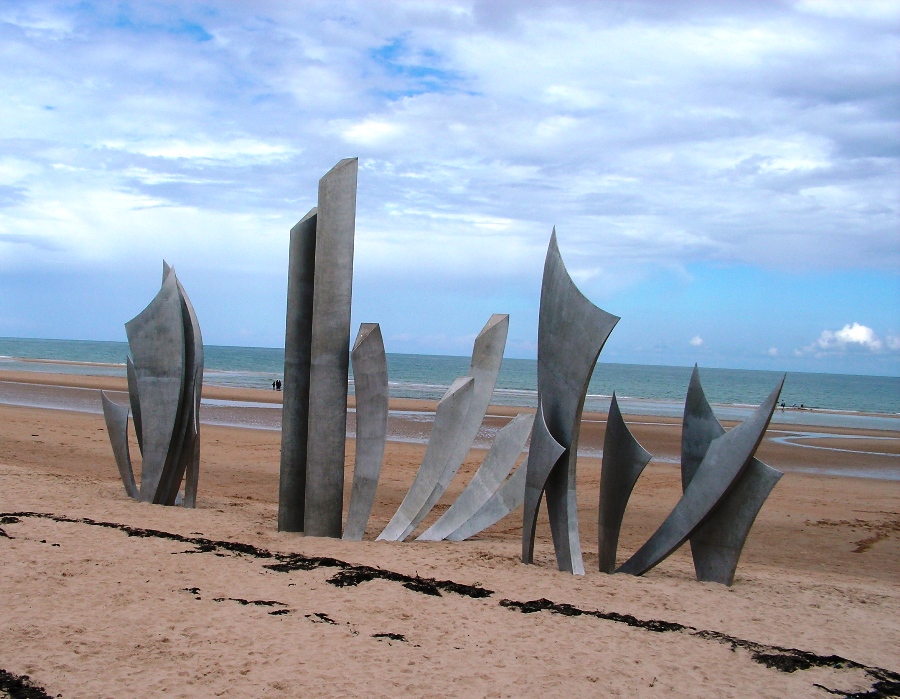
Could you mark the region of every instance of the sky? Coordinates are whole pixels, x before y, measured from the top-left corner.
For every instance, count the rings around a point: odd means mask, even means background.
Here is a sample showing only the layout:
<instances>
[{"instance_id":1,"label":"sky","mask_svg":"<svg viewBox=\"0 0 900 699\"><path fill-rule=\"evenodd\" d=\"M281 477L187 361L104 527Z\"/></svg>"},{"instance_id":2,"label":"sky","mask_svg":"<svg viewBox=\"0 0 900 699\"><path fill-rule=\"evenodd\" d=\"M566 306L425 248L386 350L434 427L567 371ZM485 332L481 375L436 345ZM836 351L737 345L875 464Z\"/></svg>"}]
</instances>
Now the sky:
<instances>
[{"instance_id":1,"label":"sky","mask_svg":"<svg viewBox=\"0 0 900 699\"><path fill-rule=\"evenodd\" d=\"M0 336L124 341L124 326L158 291L163 258L173 265L196 308L206 344L283 347L289 230L316 202L317 180L343 157L359 157L352 337L359 322L380 322L388 352L465 355L492 312L511 314L507 357L535 357L542 264L554 225L566 267L587 298L620 318L600 361L900 376L900 0L771 2L609 1L182 2L6 2L0 4Z\"/></svg>"}]
</instances>

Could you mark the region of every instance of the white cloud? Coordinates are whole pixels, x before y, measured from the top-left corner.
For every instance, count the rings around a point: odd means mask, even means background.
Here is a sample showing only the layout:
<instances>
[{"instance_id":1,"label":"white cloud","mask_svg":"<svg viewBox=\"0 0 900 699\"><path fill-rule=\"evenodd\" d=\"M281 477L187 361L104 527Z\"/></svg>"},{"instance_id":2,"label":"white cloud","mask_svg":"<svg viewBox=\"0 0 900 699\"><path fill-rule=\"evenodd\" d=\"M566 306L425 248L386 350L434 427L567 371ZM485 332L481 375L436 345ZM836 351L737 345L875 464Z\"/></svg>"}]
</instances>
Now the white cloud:
<instances>
[{"instance_id":1,"label":"white cloud","mask_svg":"<svg viewBox=\"0 0 900 699\"><path fill-rule=\"evenodd\" d=\"M291 154L292 149L286 146L262 142L254 139L245 138L228 141L185 141L176 139L147 143L132 143L111 141L103 143L103 147L122 150L151 157L171 159L193 159L217 161L260 161L264 162L283 159Z\"/></svg>"},{"instance_id":2,"label":"white cloud","mask_svg":"<svg viewBox=\"0 0 900 699\"><path fill-rule=\"evenodd\" d=\"M346 141L357 144L366 145L372 145L377 144L395 136L400 133L400 127L396 124L389 123L385 121L370 119L352 125L342 131L342 136Z\"/></svg>"},{"instance_id":3,"label":"white cloud","mask_svg":"<svg viewBox=\"0 0 900 699\"><path fill-rule=\"evenodd\" d=\"M801 0L797 4L798 8L804 11L829 17L848 18L857 18L873 20L895 20L900 19L900 7L895 0L865 0L854 2L846 2L846 0Z\"/></svg>"},{"instance_id":4,"label":"white cloud","mask_svg":"<svg viewBox=\"0 0 900 699\"><path fill-rule=\"evenodd\" d=\"M704 341L699 335L695 335L689 342L690 345L696 347L703 345Z\"/></svg>"},{"instance_id":5,"label":"white cloud","mask_svg":"<svg viewBox=\"0 0 900 699\"><path fill-rule=\"evenodd\" d=\"M777 357L778 355L778 348L776 347L772 347L767 350L767 354L772 357Z\"/></svg>"},{"instance_id":6,"label":"white cloud","mask_svg":"<svg viewBox=\"0 0 900 699\"><path fill-rule=\"evenodd\" d=\"M812 353L820 356L856 350L860 350L878 353L882 351L886 343L881 340L872 328L855 322L835 331L824 330L816 341L796 352L797 355L808 354ZM888 339L887 346L889 350L900 349L900 344L892 337Z\"/></svg>"}]
</instances>

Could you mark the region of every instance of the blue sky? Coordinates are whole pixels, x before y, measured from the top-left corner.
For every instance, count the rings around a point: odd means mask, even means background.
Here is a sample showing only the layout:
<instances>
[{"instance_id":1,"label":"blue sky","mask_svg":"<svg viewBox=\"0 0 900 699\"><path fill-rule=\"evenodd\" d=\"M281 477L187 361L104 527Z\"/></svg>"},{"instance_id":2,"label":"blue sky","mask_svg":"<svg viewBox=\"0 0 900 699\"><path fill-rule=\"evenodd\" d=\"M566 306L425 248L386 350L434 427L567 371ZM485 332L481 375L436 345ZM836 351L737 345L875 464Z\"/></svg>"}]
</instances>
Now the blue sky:
<instances>
[{"instance_id":1,"label":"blue sky","mask_svg":"<svg viewBox=\"0 0 900 699\"><path fill-rule=\"evenodd\" d=\"M465 355L491 312L511 313L508 356L534 357L541 268L553 225L570 272L590 300L622 318L600 358L607 361L898 375L900 366L900 2L809 0L794 2L422 2L4 3L0 8L0 336L124 340L123 324L145 306L158 288L162 258L173 264L195 305L207 344L283 345L288 230L315 202L317 179L342 157L360 157L353 322L381 322L388 351Z\"/></svg>"}]
</instances>

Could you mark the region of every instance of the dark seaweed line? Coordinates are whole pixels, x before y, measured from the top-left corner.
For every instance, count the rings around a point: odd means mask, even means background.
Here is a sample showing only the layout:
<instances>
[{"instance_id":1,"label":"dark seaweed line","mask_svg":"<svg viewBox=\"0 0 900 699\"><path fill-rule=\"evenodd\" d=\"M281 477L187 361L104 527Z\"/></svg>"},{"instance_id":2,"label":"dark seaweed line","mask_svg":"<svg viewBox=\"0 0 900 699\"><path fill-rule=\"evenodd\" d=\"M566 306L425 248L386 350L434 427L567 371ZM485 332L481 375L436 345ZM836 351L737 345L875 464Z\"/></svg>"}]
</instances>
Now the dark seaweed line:
<instances>
[{"instance_id":1,"label":"dark seaweed line","mask_svg":"<svg viewBox=\"0 0 900 699\"><path fill-rule=\"evenodd\" d=\"M88 518L73 518L48 513L26 512L0 513L0 523L13 524L20 518L41 518L58 522L84 524L123 531L129 536L144 538L157 538L166 539L194 546L196 550L184 553L214 553L220 551L262 559L279 561L263 567L278 572L289 572L297 570L312 570L318 568L336 568L340 570L326 582L339 587L350 587L376 579L381 579L398 583L412 591L433 596L442 596L442 591L474 598L484 598L494 595L493 591L478 586L462 584L447 580L439 580L408 575L369 566L356 565L330 557L316 557L293 553L289 554L276 553L244 543L216 540L200 537L185 536L159 530L133 527L124 524L98 521Z\"/></svg>"},{"instance_id":2,"label":"dark seaweed line","mask_svg":"<svg viewBox=\"0 0 900 699\"><path fill-rule=\"evenodd\" d=\"M44 688L36 684L26 675L18 676L0 668L0 692L4 692L12 699L53 699Z\"/></svg>"},{"instance_id":3,"label":"dark seaweed line","mask_svg":"<svg viewBox=\"0 0 900 699\"><path fill-rule=\"evenodd\" d=\"M873 682L870 690L862 693L850 693L816 685L832 694L849 699L881 699L891 697L900 697L900 673L862 664L836 655L823 656L808 651L765 644L749 641L715 631L699 630L694 627L660 620L642 620L630 615L594 610L586 610L567 604L558 604L543 598L526 602L503 599L498 603L504 607L526 613L534 613L546 610L560 615L573 617L584 615L615 622L657 633L673 632L686 633L692 636L729 645L733 651L740 647L750 652L752 660L767 667L787 673L818 667L837 669L858 669L864 671Z\"/></svg>"},{"instance_id":4,"label":"dark seaweed line","mask_svg":"<svg viewBox=\"0 0 900 699\"><path fill-rule=\"evenodd\" d=\"M493 595L493 591L480 587L407 575L368 566L356 565L328 557L311 557L300 554L278 554L244 543L213 540L201 537L190 537L159 530L138 528L123 524L97 521L89 518L72 518L47 513L25 512L0 513L0 524L13 524L23 517L41 518L64 523L77 523L119 530L134 537L167 539L195 546L197 550L185 553L207 553L222 550L261 559L273 559L280 562L263 566L279 573L328 567L340 569L327 582L338 587L350 587L376 579L398 582L411 591L441 597L441 590L475 598L483 598ZM900 673L861 664L835 655L822 656L806 651L756 643L713 631L698 630L694 627L658 620L641 620L631 615L595 610L584 610L568 604L557 604L545 599L524 602L502 599L501 606L527 613L546 610L566 616L591 616L654 632L687 632L696 637L731 645L733 650L739 647L750 651L753 661L787 673L814 667L841 669L853 668L863 670L874 680L871 691L860 693L848 693L823 687L822 689L845 699L880 699L900 696Z\"/></svg>"}]
</instances>

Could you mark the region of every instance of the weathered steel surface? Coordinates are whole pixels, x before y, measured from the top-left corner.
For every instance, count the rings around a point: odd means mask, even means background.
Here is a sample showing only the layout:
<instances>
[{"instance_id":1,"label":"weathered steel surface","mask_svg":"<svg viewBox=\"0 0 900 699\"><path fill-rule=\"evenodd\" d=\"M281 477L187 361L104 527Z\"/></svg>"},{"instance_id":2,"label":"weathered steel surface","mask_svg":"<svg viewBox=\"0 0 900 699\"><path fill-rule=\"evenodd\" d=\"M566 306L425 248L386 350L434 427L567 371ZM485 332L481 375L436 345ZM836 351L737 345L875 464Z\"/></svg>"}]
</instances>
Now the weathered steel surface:
<instances>
[{"instance_id":1,"label":"weathered steel surface","mask_svg":"<svg viewBox=\"0 0 900 699\"><path fill-rule=\"evenodd\" d=\"M379 536L378 540L400 541L404 539L412 521L433 491L446 467L461 425L465 419L471 401L474 379L470 376L456 378L438 404L430 437L422 463L410 488L396 513Z\"/></svg>"},{"instance_id":2,"label":"weathered steel surface","mask_svg":"<svg viewBox=\"0 0 900 699\"><path fill-rule=\"evenodd\" d=\"M126 324L126 332L133 358L140 405L143 456L140 495L142 501L160 503L163 493L158 489L167 467L171 468L170 452L184 389L185 356L181 298L174 274L168 274L158 294L140 314Z\"/></svg>"},{"instance_id":3,"label":"weathered steel surface","mask_svg":"<svg viewBox=\"0 0 900 699\"><path fill-rule=\"evenodd\" d=\"M505 314L493 314L475 340L469 374L473 381L472 395L465 416L459 424L442 472L430 495L410 522L400 539L406 539L428 514L449 486L466 457L482 423L493 393L503 356L508 332L509 316Z\"/></svg>"},{"instance_id":4,"label":"weathered steel surface","mask_svg":"<svg viewBox=\"0 0 900 699\"><path fill-rule=\"evenodd\" d=\"M186 477L184 505L194 507L199 473L199 406L202 388L204 355L201 332L193 307L173 269L163 260L163 279L160 291L145 310L125 325L132 357L127 357L126 370L130 402L138 444L143 456L140 489L135 488L135 497L143 501L167 505L182 504L181 485ZM103 403L117 464L128 491L134 479L127 447L127 408L113 404L104 395ZM120 423L126 437L114 437L114 425Z\"/></svg>"},{"instance_id":5,"label":"weathered steel surface","mask_svg":"<svg viewBox=\"0 0 900 699\"><path fill-rule=\"evenodd\" d=\"M691 534L690 543L697 579L731 585L744 544L757 515L771 491L783 474L754 457L736 480L732 488L710 514ZM693 478L712 441L725 433L715 416L705 396L700 380L698 368L695 366L691 379L686 400L682 433L682 483L685 490Z\"/></svg>"},{"instance_id":6,"label":"weathered steel surface","mask_svg":"<svg viewBox=\"0 0 900 699\"><path fill-rule=\"evenodd\" d=\"M278 531L303 532L306 482L307 437L308 433L310 364L317 213L314 207L291 230L290 234L283 398L278 523Z\"/></svg>"},{"instance_id":7,"label":"weathered steel surface","mask_svg":"<svg viewBox=\"0 0 900 699\"><path fill-rule=\"evenodd\" d=\"M603 451L599 499L598 536L599 571L612 574L615 570L616 555L621 525L629 498L636 482L652 455L643 448L633 436L625 423L619 408L615 393L613 393L608 416Z\"/></svg>"},{"instance_id":8,"label":"weathered steel surface","mask_svg":"<svg viewBox=\"0 0 900 699\"><path fill-rule=\"evenodd\" d=\"M469 483L450 508L427 530L417 538L424 541L440 541L455 531L474 515L499 489L513 468L527 441L535 416L528 413L521 413L497 432L487 455Z\"/></svg>"},{"instance_id":9,"label":"weathered steel surface","mask_svg":"<svg viewBox=\"0 0 900 699\"><path fill-rule=\"evenodd\" d=\"M356 419L356 444L354 474L350 502L342 539L358 541L363 538L374 501L383 460L387 430L388 408L388 375L382 335L378 323L362 323L351 354L355 391Z\"/></svg>"},{"instance_id":10,"label":"weathered steel surface","mask_svg":"<svg viewBox=\"0 0 900 699\"><path fill-rule=\"evenodd\" d=\"M126 367L127 381L132 418L140 453L143 453L143 441L139 394L137 382L137 378L133 362L129 355L126 359Z\"/></svg>"},{"instance_id":11,"label":"weathered steel surface","mask_svg":"<svg viewBox=\"0 0 900 699\"><path fill-rule=\"evenodd\" d=\"M765 501L783 474L756 459L752 459L733 487L707 519L691 534L690 541L696 574L698 580L731 585L745 543L756 517Z\"/></svg>"},{"instance_id":12,"label":"weathered steel surface","mask_svg":"<svg viewBox=\"0 0 900 699\"><path fill-rule=\"evenodd\" d=\"M593 369L606 340L619 319L594 305L577 289L567 272L559 252L554 228L547 252L541 294L538 335L538 397L550 436L567 450L560 459L551 459L552 450L540 445L536 451L534 436L530 450L523 519L522 560L526 563L533 563L535 524L541 499L545 493L558 566L560 570L584 574L576 509L576 477L577 447L584 400Z\"/></svg>"},{"instance_id":13,"label":"weathered steel surface","mask_svg":"<svg viewBox=\"0 0 900 699\"><path fill-rule=\"evenodd\" d=\"M319 181L310 359L310 377L304 521L305 535L341 538L349 361L350 325L358 160L352 158L342 160Z\"/></svg>"},{"instance_id":14,"label":"weathered steel surface","mask_svg":"<svg viewBox=\"0 0 900 699\"><path fill-rule=\"evenodd\" d=\"M687 486L681 499L660 527L640 549L617 571L640 576L655 566L677 549L697 528L726 496L749 463L761 440L768 425L784 381L784 377L750 418L723 435L712 440L707 451Z\"/></svg>"},{"instance_id":15,"label":"weathered steel surface","mask_svg":"<svg viewBox=\"0 0 900 699\"><path fill-rule=\"evenodd\" d=\"M545 461L557 461L566 450L555 441L549 433L539 404L532 427L531 441L526 459L507 481L501 487L468 521L446 538L450 540L459 541L474 535L492 525L523 504L526 498L526 486L529 463L532 458L539 458Z\"/></svg>"},{"instance_id":16,"label":"weathered steel surface","mask_svg":"<svg viewBox=\"0 0 900 699\"><path fill-rule=\"evenodd\" d=\"M453 532L444 538L453 541L461 541L477 534L496 523L521 506L524 501L524 494L527 471L528 456L525 460L491 497L488 501L477 510L472 516Z\"/></svg>"},{"instance_id":17,"label":"weathered steel surface","mask_svg":"<svg viewBox=\"0 0 900 699\"><path fill-rule=\"evenodd\" d=\"M164 262L164 278L171 274L175 281L180 299L184 341L184 384L166 464L157 489L158 503L166 505L175 505L182 502L180 490L187 470L199 470L199 425L195 417L199 405L203 366L203 346L198 322L192 305L171 267Z\"/></svg>"},{"instance_id":18,"label":"weathered steel surface","mask_svg":"<svg viewBox=\"0 0 900 699\"><path fill-rule=\"evenodd\" d=\"M201 330L193 306L180 281L176 280L181 297L183 317L185 329L186 365L186 393L189 388L191 401L182 401L182 410L184 414L184 439L180 456L183 466L181 470L184 474L184 488L183 507L195 508L199 473L200 447L200 432L199 409L201 403L204 365L204 353ZM181 475L177 479L180 484ZM178 490L177 483L174 490Z\"/></svg>"},{"instance_id":19,"label":"weathered steel surface","mask_svg":"<svg viewBox=\"0 0 900 699\"><path fill-rule=\"evenodd\" d=\"M185 429L185 436L180 455L184 477L184 488L182 505L187 508L196 508L196 501L199 476L200 446L199 423L199 410L202 387L202 365L195 369L190 401L183 404L183 408L188 414Z\"/></svg>"},{"instance_id":20,"label":"weathered steel surface","mask_svg":"<svg viewBox=\"0 0 900 699\"><path fill-rule=\"evenodd\" d=\"M129 408L118 404L110 400L105 392L100 390L101 400L108 433L119 472L128 496L138 500L139 494L135 481L128 442L128 422Z\"/></svg>"}]
</instances>

